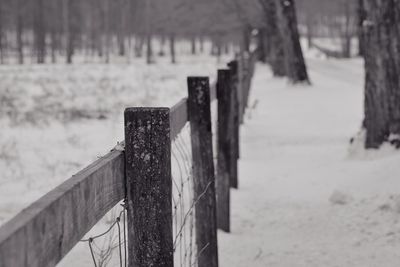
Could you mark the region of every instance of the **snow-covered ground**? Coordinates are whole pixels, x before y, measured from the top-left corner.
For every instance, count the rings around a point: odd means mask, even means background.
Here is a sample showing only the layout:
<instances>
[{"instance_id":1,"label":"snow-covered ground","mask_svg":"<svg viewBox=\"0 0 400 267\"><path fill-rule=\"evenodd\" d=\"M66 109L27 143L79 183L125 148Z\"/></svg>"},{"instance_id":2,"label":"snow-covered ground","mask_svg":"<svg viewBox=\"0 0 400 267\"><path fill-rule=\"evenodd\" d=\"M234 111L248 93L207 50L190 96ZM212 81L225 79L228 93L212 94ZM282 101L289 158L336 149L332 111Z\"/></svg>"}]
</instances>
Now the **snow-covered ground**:
<instances>
[{"instance_id":1,"label":"snow-covered ground","mask_svg":"<svg viewBox=\"0 0 400 267\"><path fill-rule=\"evenodd\" d=\"M258 65L251 93L251 102L257 106L248 113L246 123L242 130L242 158L240 162L240 189L232 193L232 234L220 233L219 237L221 266L318 267L322 266L383 267L399 266L400 256L400 153L387 148L373 152L365 152L358 142L350 147L349 140L360 130L363 110L363 64L361 60L329 60L318 59L313 52L312 58L307 59L313 86L291 86L283 79L272 78L268 66Z\"/></svg>"}]
</instances>

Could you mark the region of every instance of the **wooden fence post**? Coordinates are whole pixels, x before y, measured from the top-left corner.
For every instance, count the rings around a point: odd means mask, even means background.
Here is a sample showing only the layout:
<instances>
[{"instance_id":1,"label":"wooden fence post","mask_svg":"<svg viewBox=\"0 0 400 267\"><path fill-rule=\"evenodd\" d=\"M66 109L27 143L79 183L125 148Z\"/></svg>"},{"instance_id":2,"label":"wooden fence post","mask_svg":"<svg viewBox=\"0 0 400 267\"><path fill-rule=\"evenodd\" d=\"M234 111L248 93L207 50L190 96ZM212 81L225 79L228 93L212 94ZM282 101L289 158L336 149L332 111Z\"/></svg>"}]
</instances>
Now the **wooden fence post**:
<instances>
[{"instance_id":1,"label":"wooden fence post","mask_svg":"<svg viewBox=\"0 0 400 267\"><path fill-rule=\"evenodd\" d=\"M250 71L250 61L249 54L248 52L244 52L242 56L242 60L243 78L243 83L244 85L242 94L243 102L242 111L241 111L243 115L244 116L248 103L248 96L250 88L251 80L252 79Z\"/></svg>"},{"instance_id":2,"label":"wooden fence post","mask_svg":"<svg viewBox=\"0 0 400 267\"><path fill-rule=\"evenodd\" d=\"M128 226L128 259L130 267L139 267L158 266L173 267L173 241L172 218L172 192L171 159L170 121L168 108L128 108L125 112L125 147Z\"/></svg>"},{"instance_id":3,"label":"wooden fence post","mask_svg":"<svg viewBox=\"0 0 400 267\"><path fill-rule=\"evenodd\" d=\"M193 164L194 194L194 201L196 201L195 212L196 241L198 256L198 267L218 267L218 261L217 232L216 209L215 180L213 157L212 134L212 128L210 104L210 90L209 79L205 77L188 77L188 89L189 93L188 104L188 111L191 130L191 137Z\"/></svg>"},{"instance_id":4,"label":"wooden fence post","mask_svg":"<svg viewBox=\"0 0 400 267\"><path fill-rule=\"evenodd\" d=\"M237 161L240 156L240 146L239 142L240 138L240 131L239 114L240 110L239 105L239 96L237 88L238 88L238 61L234 60L229 63L228 66L230 70L231 82L230 88L234 91L234 96L232 112L233 120L234 123L233 128L233 136L232 140L233 144L233 149L232 153ZM231 187L238 189L238 185L237 162L235 163L236 167L236 173L232 173L231 177Z\"/></svg>"},{"instance_id":5,"label":"wooden fence post","mask_svg":"<svg viewBox=\"0 0 400 267\"><path fill-rule=\"evenodd\" d=\"M237 160L234 151L233 141L234 125L233 107L235 95L231 85L231 74L229 70L218 70L217 89L218 111L217 134L218 132L217 143L217 185L217 216L218 228L226 232L230 232L230 186L232 177L237 176Z\"/></svg>"}]
</instances>

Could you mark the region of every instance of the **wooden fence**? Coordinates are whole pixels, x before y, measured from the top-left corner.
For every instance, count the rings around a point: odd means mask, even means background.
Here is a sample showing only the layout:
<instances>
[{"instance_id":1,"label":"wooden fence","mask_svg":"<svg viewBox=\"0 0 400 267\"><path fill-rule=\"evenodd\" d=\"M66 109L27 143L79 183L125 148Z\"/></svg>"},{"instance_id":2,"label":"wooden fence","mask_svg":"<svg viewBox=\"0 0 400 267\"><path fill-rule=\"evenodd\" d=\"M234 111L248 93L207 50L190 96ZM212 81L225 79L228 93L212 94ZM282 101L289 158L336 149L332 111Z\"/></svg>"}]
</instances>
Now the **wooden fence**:
<instances>
[{"instance_id":1,"label":"wooden fence","mask_svg":"<svg viewBox=\"0 0 400 267\"><path fill-rule=\"evenodd\" d=\"M207 248L198 255L198 265L202 267L218 267L217 228L230 232L230 187L238 187L237 163L239 158L239 130L247 104L251 81L254 71L256 59L256 53L241 54L230 63L228 68L219 70L216 83L211 86L207 77L188 77L188 96L171 108L128 108L125 112L125 151L114 150L84 169L32 204L0 228L0 267L36 267L55 266L105 214L122 200L126 199L128 219L128 266L173 266L171 183L171 141L175 139L186 124L190 122L193 164L194 192L198 199L196 203L196 241L198 250L208 244ZM218 101L217 144L217 166L214 170L210 103L214 100Z\"/></svg>"}]
</instances>

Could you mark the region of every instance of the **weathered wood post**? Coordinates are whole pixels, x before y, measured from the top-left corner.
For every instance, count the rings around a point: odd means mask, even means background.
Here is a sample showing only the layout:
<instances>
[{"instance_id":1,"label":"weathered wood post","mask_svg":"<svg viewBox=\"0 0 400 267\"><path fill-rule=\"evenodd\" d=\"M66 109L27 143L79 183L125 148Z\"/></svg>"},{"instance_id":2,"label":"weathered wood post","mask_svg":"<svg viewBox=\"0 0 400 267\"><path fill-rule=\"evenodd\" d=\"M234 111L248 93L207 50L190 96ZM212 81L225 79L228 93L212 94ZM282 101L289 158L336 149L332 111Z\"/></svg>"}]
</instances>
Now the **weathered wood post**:
<instances>
[{"instance_id":1,"label":"weathered wood post","mask_svg":"<svg viewBox=\"0 0 400 267\"><path fill-rule=\"evenodd\" d=\"M233 145L234 121L233 111L235 94L231 86L231 72L227 70L218 70L217 89L218 111L218 115L217 130L218 134L217 139L217 181L216 185L217 191L217 216L218 228L226 232L230 232L230 186L232 177L237 176L237 160L233 153L234 149L235 149Z\"/></svg>"},{"instance_id":2,"label":"weathered wood post","mask_svg":"<svg viewBox=\"0 0 400 267\"><path fill-rule=\"evenodd\" d=\"M238 68L238 96L239 102L238 100L239 106L239 121L240 125L244 123L244 116L243 112L245 103L243 102L244 98L243 96L245 92L246 88L246 74L244 64L244 52L240 52L237 56Z\"/></svg>"},{"instance_id":3,"label":"weathered wood post","mask_svg":"<svg viewBox=\"0 0 400 267\"><path fill-rule=\"evenodd\" d=\"M128 227L128 256L129 266L142 267L154 266L173 267L173 241L172 218L172 192L171 159L170 121L168 108L128 108L125 112L125 147Z\"/></svg>"},{"instance_id":4,"label":"weathered wood post","mask_svg":"<svg viewBox=\"0 0 400 267\"><path fill-rule=\"evenodd\" d=\"M232 152L231 152L236 159L239 159L240 155L240 146L239 142L240 138L240 131L239 114L240 112L239 105L238 82L238 61L234 60L229 63L228 66L230 70L231 82L231 88L234 92L234 99L233 103L232 114L234 122L233 129L233 136L232 140L234 148ZM238 189L238 180L237 169L236 171L236 175L231 175L231 187ZM237 167L237 161L236 163L236 169Z\"/></svg>"},{"instance_id":5,"label":"weathered wood post","mask_svg":"<svg viewBox=\"0 0 400 267\"><path fill-rule=\"evenodd\" d=\"M198 257L198 267L218 267L218 261L217 232L216 209L215 180L213 157L212 134L212 128L210 104L210 90L209 79L205 77L188 77L188 89L189 93L188 104L188 112L191 130L191 139L193 163L194 195L194 201L196 201L195 212L196 241Z\"/></svg>"},{"instance_id":6,"label":"weathered wood post","mask_svg":"<svg viewBox=\"0 0 400 267\"><path fill-rule=\"evenodd\" d=\"M243 78L244 82L243 80L244 85L242 93L243 102L242 111L241 109L242 115L243 116L244 116L246 109L248 105L248 98L251 82L252 76L251 78L250 67L250 56L248 52L244 52L242 56L242 60Z\"/></svg>"}]
</instances>

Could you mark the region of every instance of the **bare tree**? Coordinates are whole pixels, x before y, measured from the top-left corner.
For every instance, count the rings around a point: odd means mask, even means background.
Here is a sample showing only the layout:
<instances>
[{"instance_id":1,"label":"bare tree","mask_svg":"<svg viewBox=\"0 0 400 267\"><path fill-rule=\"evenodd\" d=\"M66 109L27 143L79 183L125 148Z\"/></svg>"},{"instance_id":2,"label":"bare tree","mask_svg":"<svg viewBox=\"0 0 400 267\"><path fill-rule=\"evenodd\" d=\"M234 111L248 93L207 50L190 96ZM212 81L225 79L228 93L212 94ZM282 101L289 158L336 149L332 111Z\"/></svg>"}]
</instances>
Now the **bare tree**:
<instances>
[{"instance_id":1,"label":"bare tree","mask_svg":"<svg viewBox=\"0 0 400 267\"><path fill-rule=\"evenodd\" d=\"M277 14L277 8L276 4L274 0L259 0L262 6L264 11L265 23L265 30L264 49L267 57L266 61L270 64L274 75L277 76L286 76L285 57L284 50L282 45L283 41L280 30L279 30Z\"/></svg>"},{"instance_id":2,"label":"bare tree","mask_svg":"<svg viewBox=\"0 0 400 267\"><path fill-rule=\"evenodd\" d=\"M46 50L46 33L45 12L44 8L45 10L44 0L35 0L33 7L34 7L34 32L35 50L37 58L37 63L41 64L45 62Z\"/></svg>"},{"instance_id":3,"label":"bare tree","mask_svg":"<svg viewBox=\"0 0 400 267\"><path fill-rule=\"evenodd\" d=\"M286 75L291 82L295 83L304 82L309 83L309 79L305 62L300 42L300 37L298 32L297 23L296 9L294 0L276 0L278 19L281 31L285 56Z\"/></svg>"}]
</instances>

